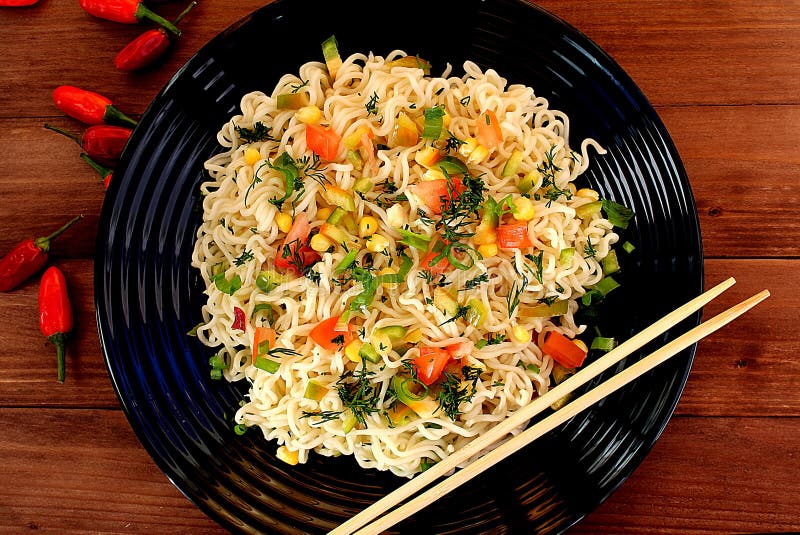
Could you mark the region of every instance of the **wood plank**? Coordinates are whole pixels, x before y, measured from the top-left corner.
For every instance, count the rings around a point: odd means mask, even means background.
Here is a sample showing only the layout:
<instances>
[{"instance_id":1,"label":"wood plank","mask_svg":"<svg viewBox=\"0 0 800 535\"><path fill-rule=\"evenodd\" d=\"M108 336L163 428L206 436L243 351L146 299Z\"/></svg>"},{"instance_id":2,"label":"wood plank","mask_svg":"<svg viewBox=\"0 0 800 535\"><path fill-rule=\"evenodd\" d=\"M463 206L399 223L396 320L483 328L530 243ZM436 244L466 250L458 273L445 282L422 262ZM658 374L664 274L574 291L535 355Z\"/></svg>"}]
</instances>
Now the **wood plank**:
<instances>
[{"instance_id":1,"label":"wood plank","mask_svg":"<svg viewBox=\"0 0 800 535\"><path fill-rule=\"evenodd\" d=\"M35 530L39 533L220 533L226 533L184 497L161 472L135 437L121 411L80 410L0 409L5 428L0 438L0 447L6 459L14 459L4 471L4 484L0 486L0 533L18 533Z\"/></svg>"},{"instance_id":2,"label":"wood plank","mask_svg":"<svg viewBox=\"0 0 800 535\"><path fill-rule=\"evenodd\" d=\"M755 3L746 0L727 0L723 2L709 2L698 0L682 2L678 10L673 2L654 0L638 2L623 2L604 0L590 2L553 0L541 0L536 3L558 15L590 37L623 67L653 104L661 106L696 104L753 104L800 103L800 65L796 60L800 52L800 1L769 0Z\"/></svg>"},{"instance_id":3,"label":"wood plank","mask_svg":"<svg viewBox=\"0 0 800 535\"><path fill-rule=\"evenodd\" d=\"M699 343L695 360L685 389L677 408L677 413L703 415L800 416L800 362L797 358L800 335L797 320L800 301L796 290L800 285L797 260L708 260L706 264L706 286L710 287L733 275L738 283L703 310L703 317L707 319L765 288L770 290L772 295L748 313Z\"/></svg>"},{"instance_id":4,"label":"wood plank","mask_svg":"<svg viewBox=\"0 0 800 535\"><path fill-rule=\"evenodd\" d=\"M774 294L743 317L700 342L694 364L684 392L677 409L677 414L706 415L800 416L800 364L794 355L797 351L800 328L796 320L796 311L800 309L800 297L792 290L800 286L799 260L738 260L718 259L706 261L706 280L709 287L730 276L736 277L738 283L703 311L707 318L767 287ZM0 323L15 326L14 332L0 332L0 406L91 407L119 407L109 380L97 337L92 288L92 263L87 260L58 261L67 276L77 321L75 332L69 343L67 381L62 385L55 383L55 361L53 349L39 333L36 309L38 284L36 279L0 300Z\"/></svg>"},{"instance_id":5,"label":"wood plank","mask_svg":"<svg viewBox=\"0 0 800 535\"><path fill-rule=\"evenodd\" d=\"M756 4L742 0L732 0L711 5L701 0L685 1L677 11L672 4L653 0L625 3L606 0L588 3L578 0L544 0L537 3L586 33L624 67L652 102L658 105L799 103L800 87L800 30L800 3L772 0ZM39 117L60 115L49 99L53 88L62 83L84 84L94 79L94 89L106 94L124 110L135 115L141 113L163 85L193 53L230 24L263 5L265 1L245 0L237 2L204 0L182 24L184 33L160 68L132 75L114 70L113 59L120 49L142 31L142 27L95 19L81 10L77 2L43 2L31 9L0 11L4 37L0 44L0 57L14 57L16 61L0 63L0 117ZM158 10L169 18L180 10L180 4L158 4Z\"/></svg>"},{"instance_id":6,"label":"wood plank","mask_svg":"<svg viewBox=\"0 0 800 535\"><path fill-rule=\"evenodd\" d=\"M6 431L0 436L0 449L16 461L5 466L5 485L0 486L0 532L18 533L32 529L55 533L101 532L116 533L225 533L173 487L140 446L120 411L0 409ZM800 420L794 418L707 418L674 417L652 451L625 484L569 533L662 533L733 533L756 532L765 525L787 531L800 529L800 494L788 490L796 487L795 476L800 470L796 441ZM699 452L697 444L741 444L736 448L705 448Z\"/></svg>"},{"instance_id":7,"label":"wood plank","mask_svg":"<svg viewBox=\"0 0 800 535\"><path fill-rule=\"evenodd\" d=\"M800 205L800 157L795 144L800 125L800 106L756 106L748 107L709 106L705 107L662 108L658 110L674 142L686 169L697 205L706 257L725 257L800 256L800 227L797 223L796 207Z\"/></svg>"},{"instance_id":8,"label":"wood plank","mask_svg":"<svg viewBox=\"0 0 800 535\"><path fill-rule=\"evenodd\" d=\"M797 488L796 474L800 472L800 458L797 454L797 437L800 432L800 420L793 418L701 418L679 417L673 419L650 453L628 481L600 507L572 530L569 534L631 533L656 534L762 533L767 526L771 532L797 532L800 528L800 494L791 490Z\"/></svg>"},{"instance_id":9,"label":"wood plank","mask_svg":"<svg viewBox=\"0 0 800 535\"><path fill-rule=\"evenodd\" d=\"M800 257L800 231L795 210L800 204L800 156L794 148L795 132L800 131L800 106L693 106L658 109L684 163L697 203L706 257ZM43 119L0 119L0 129L8 134L0 138L0 154L6 155L4 178L0 183L0 219L13 222L0 237L0 251L7 251L25 237L47 235L74 214L84 213L86 217L75 228L54 243L53 252L57 256L88 257L93 255L98 220L104 196L101 178L79 157L80 149L73 141L43 128ZM55 118L47 121L79 133L80 127L69 119ZM746 124L747 134L743 136L742 127Z\"/></svg>"}]
</instances>

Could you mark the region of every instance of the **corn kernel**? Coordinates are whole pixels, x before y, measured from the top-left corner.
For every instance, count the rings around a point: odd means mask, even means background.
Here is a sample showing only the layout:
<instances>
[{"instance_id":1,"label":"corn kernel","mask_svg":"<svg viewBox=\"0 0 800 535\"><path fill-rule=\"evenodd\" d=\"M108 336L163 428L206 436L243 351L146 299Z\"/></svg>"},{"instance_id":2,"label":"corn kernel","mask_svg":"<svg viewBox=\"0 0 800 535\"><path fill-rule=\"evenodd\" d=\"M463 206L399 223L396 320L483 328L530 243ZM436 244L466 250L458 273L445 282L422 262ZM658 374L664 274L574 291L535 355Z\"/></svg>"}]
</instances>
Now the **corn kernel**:
<instances>
[{"instance_id":1,"label":"corn kernel","mask_svg":"<svg viewBox=\"0 0 800 535\"><path fill-rule=\"evenodd\" d=\"M282 461L290 465L297 465L299 461L298 451L290 450L284 446L280 446L276 452L276 457Z\"/></svg>"},{"instance_id":2,"label":"corn kernel","mask_svg":"<svg viewBox=\"0 0 800 535\"><path fill-rule=\"evenodd\" d=\"M437 169L428 169L423 173L422 178L424 181L439 180L446 180L447 178L444 173Z\"/></svg>"},{"instance_id":3,"label":"corn kernel","mask_svg":"<svg viewBox=\"0 0 800 535\"><path fill-rule=\"evenodd\" d=\"M296 112L296 116L299 121L305 124L315 124L319 123L322 117L322 112L316 105L312 105L302 107Z\"/></svg>"},{"instance_id":4,"label":"corn kernel","mask_svg":"<svg viewBox=\"0 0 800 535\"><path fill-rule=\"evenodd\" d=\"M576 196L590 199L593 201L599 201L599 193L595 190L588 188L582 188L577 190L575 194Z\"/></svg>"},{"instance_id":5,"label":"corn kernel","mask_svg":"<svg viewBox=\"0 0 800 535\"><path fill-rule=\"evenodd\" d=\"M576 345L581 348L584 352L588 352L588 348L587 346L582 340L578 339L574 339L573 342Z\"/></svg>"},{"instance_id":6,"label":"corn kernel","mask_svg":"<svg viewBox=\"0 0 800 535\"><path fill-rule=\"evenodd\" d=\"M499 249L496 243L488 243L480 245L477 249L480 255L484 258L488 258L496 256L499 252Z\"/></svg>"},{"instance_id":7,"label":"corn kernel","mask_svg":"<svg viewBox=\"0 0 800 535\"><path fill-rule=\"evenodd\" d=\"M387 248L389 244L388 240L384 236L377 234L372 234L366 241L366 247L369 251L377 253L382 252Z\"/></svg>"},{"instance_id":8,"label":"corn kernel","mask_svg":"<svg viewBox=\"0 0 800 535\"><path fill-rule=\"evenodd\" d=\"M520 197L513 200L514 209L512 211L513 218L519 221L529 221L534 218L535 211L534 206L531 200L525 197Z\"/></svg>"},{"instance_id":9,"label":"corn kernel","mask_svg":"<svg viewBox=\"0 0 800 535\"><path fill-rule=\"evenodd\" d=\"M522 326L520 325L515 325L512 330L512 335L514 339L521 343L529 343L531 340L531 333Z\"/></svg>"},{"instance_id":10,"label":"corn kernel","mask_svg":"<svg viewBox=\"0 0 800 535\"><path fill-rule=\"evenodd\" d=\"M380 275L397 275L397 270L391 267L384 267L377 273ZM392 290L397 289L398 285L397 283L388 282L384 282L383 285L386 288Z\"/></svg>"},{"instance_id":11,"label":"corn kernel","mask_svg":"<svg viewBox=\"0 0 800 535\"><path fill-rule=\"evenodd\" d=\"M487 157L489 153L488 149L482 145L478 145L470 154L467 160L469 164L470 163L479 163Z\"/></svg>"},{"instance_id":12,"label":"corn kernel","mask_svg":"<svg viewBox=\"0 0 800 535\"><path fill-rule=\"evenodd\" d=\"M345 356L347 356L352 362L359 363L361 362L360 350L363 343L360 339L355 339L345 346L344 350Z\"/></svg>"},{"instance_id":13,"label":"corn kernel","mask_svg":"<svg viewBox=\"0 0 800 535\"><path fill-rule=\"evenodd\" d=\"M275 221L280 231L288 233L291 228L293 224L292 217L288 214L281 212L275 216Z\"/></svg>"},{"instance_id":14,"label":"corn kernel","mask_svg":"<svg viewBox=\"0 0 800 535\"><path fill-rule=\"evenodd\" d=\"M324 252L328 250L333 244L333 242L325 236L318 233L311 237L310 243L310 247L315 251L320 252Z\"/></svg>"},{"instance_id":15,"label":"corn kernel","mask_svg":"<svg viewBox=\"0 0 800 535\"><path fill-rule=\"evenodd\" d=\"M245 163L250 166L251 166L261 159L260 151L254 148L247 148L244 153Z\"/></svg>"},{"instance_id":16,"label":"corn kernel","mask_svg":"<svg viewBox=\"0 0 800 535\"><path fill-rule=\"evenodd\" d=\"M366 238L373 235L377 231L379 224L376 218L369 216L364 216L359 222L359 237Z\"/></svg>"},{"instance_id":17,"label":"corn kernel","mask_svg":"<svg viewBox=\"0 0 800 535\"><path fill-rule=\"evenodd\" d=\"M475 149L478 145L478 142L476 138L471 137L464 140L464 143L460 145L458 150L460 155L464 157L468 157Z\"/></svg>"}]
</instances>

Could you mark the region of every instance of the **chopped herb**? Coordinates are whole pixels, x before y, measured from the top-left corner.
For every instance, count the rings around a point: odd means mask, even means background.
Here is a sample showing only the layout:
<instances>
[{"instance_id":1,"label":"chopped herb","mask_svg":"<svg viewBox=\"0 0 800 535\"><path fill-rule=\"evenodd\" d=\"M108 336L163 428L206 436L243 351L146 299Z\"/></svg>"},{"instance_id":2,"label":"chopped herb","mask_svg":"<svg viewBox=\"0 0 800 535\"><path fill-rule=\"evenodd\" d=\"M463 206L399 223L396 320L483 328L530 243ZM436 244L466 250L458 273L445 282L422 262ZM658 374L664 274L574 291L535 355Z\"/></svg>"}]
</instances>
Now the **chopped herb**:
<instances>
[{"instance_id":1,"label":"chopped herb","mask_svg":"<svg viewBox=\"0 0 800 535\"><path fill-rule=\"evenodd\" d=\"M309 80L303 80L302 83L298 84L293 84L291 93L296 93L301 89L304 87L308 86L309 82Z\"/></svg>"},{"instance_id":2,"label":"chopped herb","mask_svg":"<svg viewBox=\"0 0 800 535\"><path fill-rule=\"evenodd\" d=\"M448 135L444 149L445 152L458 151L460 146L466 143L465 141L458 139L455 135L448 131Z\"/></svg>"},{"instance_id":3,"label":"chopped herb","mask_svg":"<svg viewBox=\"0 0 800 535\"><path fill-rule=\"evenodd\" d=\"M484 282L488 282L488 273L482 273L476 277L465 282L463 290L469 290L473 289L477 287Z\"/></svg>"},{"instance_id":4,"label":"chopped herb","mask_svg":"<svg viewBox=\"0 0 800 535\"><path fill-rule=\"evenodd\" d=\"M327 422L335 420L344 412L342 411L316 411L312 412L303 410L300 419L309 418L319 418L321 419L310 424L313 427L317 427Z\"/></svg>"},{"instance_id":5,"label":"chopped herb","mask_svg":"<svg viewBox=\"0 0 800 535\"><path fill-rule=\"evenodd\" d=\"M440 386L440 390L437 397L439 403L439 407L451 420L455 420L460 413L459 408L462 403L469 402L475 394L476 390L476 385L481 373L481 369L476 367L464 366L462 369L462 378L456 374L448 372L443 372L444 380Z\"/></svg>"},{"instance_id":6,"label":"chopped herb","mask_svg":"<svg viewBox=\"0 0 800 535\"><path fill-rule=\"evenodd\" d=\"M439 325L442 326L450 322L454 322L460 318L465 318L467 314L471 311L471 307L467 305L463 306L459 305L456 310L455 314L453 316Z\"/></svg>"},{"instance_id":7,"label":"chopped herb","mask_svg":"<svg viewBox=\"0 0 800 535\"><path fill-rule=\"evenodd\" d=\"M241 266L255 257L252 252L248 250L244 250L239 257L234 260L234 264L237 266Z\"/></svg>"},{"instance_id":8,"label":"chopped herb","mask_svg":"<svg viewBox=\"0 0 800 535\"><path fill-rule=\"evenodd\" d=\"M270 140L275 141L271 136L271 132L272 128L265 125L261 122L255 122L253 128L247 129L234 124L234 129L241 140L245 142L250 143Z\"/></svg>"},{"instance_id":9,"label":"chopped herb","mask_svg":"<svg viewBox=\"0 0 800 535\"><path fill-rule=\"evenodd\" d=\"M345 335L339 335L331 339L331 342L339 346L343 346L345 341L344 336Z\"/></svg>"},{"instance_id":10,"label":"chopped herb","mask_svg":"<svg viewBox=\"0 0 800 535\"><path fill-rule=\"evenodd\" d=\"M534 263L535 269L533 272L535 279L541 284L543 284L543 251L541 251L536 255L534 255L529 253L524 256Z\"/></svg>"},{"instance_id":11,"label":"chopped herb","mask_svg":"<svg viewBox=\"0 0 800 535\"><path fill-rule=\"evenodd\" d=\"M353 371L348 371L343 374L337 382L337 388L338 394L343 404L352 411L357 421L366 427L366 416L377 411L377 404L379 400L380 390L370 381L370 377L375 374L366 370L366 361L362 359L361 367Z\"/></svg>"},{"instance_id":12,"label":"chopped herb","mask_svg":"<svg viewBox=\"0 0 800 535\"><path fill-rule=\"evenodd\" d=\"M377 115L378 110L377 105L379 101L379 95L374 91L369 100L365 106L367 112L367 116L373 115Z\"/></svg>"},{"instance_id":13,"label":"chopped herb","mask_svg":"<svg viewBox=\"0 0 800 535\"><path fill-rule=\"evenodd\" d=\"M469 104L471 97L472 96L468 95L464 97L459 101L462 106L466 106Z\"/></svg>"},{"instance_id":14,"label":"chopped herb","mask_svg":"<svg viewBox=\"0 0 800 535\"><path fill-rule=\"evenodd\" d=\"M595 257L597 252L594 247L591 241L591 238L587 238L586 244L584 248L584 258L586 259Z\"/></svg>"}]
</instances>

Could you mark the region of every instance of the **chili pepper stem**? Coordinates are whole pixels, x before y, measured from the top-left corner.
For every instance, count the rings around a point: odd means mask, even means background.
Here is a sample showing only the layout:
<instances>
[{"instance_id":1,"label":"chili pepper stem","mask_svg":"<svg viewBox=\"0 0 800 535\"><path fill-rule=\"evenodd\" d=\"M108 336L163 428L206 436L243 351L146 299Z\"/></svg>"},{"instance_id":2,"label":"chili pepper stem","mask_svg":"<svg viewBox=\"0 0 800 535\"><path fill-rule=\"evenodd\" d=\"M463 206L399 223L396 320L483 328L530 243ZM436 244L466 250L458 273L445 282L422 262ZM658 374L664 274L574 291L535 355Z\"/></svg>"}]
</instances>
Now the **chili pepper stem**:
<instances>
[{"instance_id":1,"label":"chili pepper stem","mask_svg":"<svg viewBox=\"0 0 800 535\"><path fill-rule=\"evenodd\" d=\"M193 1L174 19L173 24L176 26L180 23L185 16L197 5L197 1Z\"/></svg>"},{"instance_id":2,"label":"chili pepper stem","mask_svg":"<svg viewBox=\"0 0 800 535\"><path fill-rule=\"evenodd\" d=\"M53 126L46 123L43 126L47 129L54 131L63 135L73 140L79 145L81 145L81 141L79 137L58 127Z\"/></svg>"},{"instance_id":3,"label":"chili pepper stem","mask_svg":"<svg viewBox=\"0 0 800 535\"><path fill-rule=\"evenodd\" d=\"M102 178L106 178L110 174L112 173L112 170L100 164L93 159L86 153L81 153L80 158L87 162L93 169L95 169Z\"/></svg>"},{"instance_id":4,"label":"chili pepper stem","mask_svg":"<svg viewBox=\"0 0 800 535\"><path fill-rule=\"evenodd\" d=\"M135 15L138 20L144 18L162 26L168 31L177 37L181 35L181 31L172 23L151 10L139 2Z\"/></svg>"},{"instance_id":5,"label":"chili pepper stem","mask_svg":"<svg viewBox=\"0 0 800 535\"><path fill-rule=\"evenodd\" d=\"M118 124L122 126L127 126L134 127L138 125L137 121L126 115L113 105L107 106L103 117L106 122Z\"/></svg>"},{"instance_id":6,"label":"chili pepper stem","mask_svg":"<svg viewBox=\"0 0 800 535\"><path fill-rule=\"evenodd\" d=\"M34 244L38 247L44 252L48 252L50 247L50 242L65 231L70 227L76 222L84 216L82 215L78 215L70 221L50 235L46 237L38 238L34 240Z\"/></svg>"},{"instance_id":7,"label":"chili pepper stem","mask_svg":"<svg viewBox=\"0 0 800 535\"><path fill-rule=\"evenodd\" d=\"M47 338L56 347L57 357L57 379L59 383L63 383L65 379L65 371L66 337L64 333L56 333Z\"/></svg>"}]
</instances>

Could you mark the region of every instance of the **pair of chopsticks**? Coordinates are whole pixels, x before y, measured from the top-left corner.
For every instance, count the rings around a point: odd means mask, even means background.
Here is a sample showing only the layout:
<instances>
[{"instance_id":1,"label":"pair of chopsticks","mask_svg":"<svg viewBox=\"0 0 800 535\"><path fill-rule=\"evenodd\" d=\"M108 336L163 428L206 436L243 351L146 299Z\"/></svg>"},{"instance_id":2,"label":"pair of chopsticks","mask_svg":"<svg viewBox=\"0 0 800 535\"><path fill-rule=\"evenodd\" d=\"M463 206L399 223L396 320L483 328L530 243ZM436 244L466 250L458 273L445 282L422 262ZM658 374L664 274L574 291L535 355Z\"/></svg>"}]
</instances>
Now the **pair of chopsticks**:
<instances>
[{"instance_id":1,"label":"pair of chopsticks","mask_svg":"<svg viewBox=\"0 0 800 535\"><path fill-rule=\"evenodd\" d=\"M418 511L565 422L574 416L730 322L768 297L770 291L764 290L692 329L567 404L554 413L466 465L436 485L399 506L403 502L461 464L478 455L482 451L509 435L511 431L548 408L552 403L580 387L699 310L733 285L736 280L731 277L663 317L576 373L468 444L431 467L328 533L328 535L359 535L378 534Z\"/></svg>"}]
</instances>

